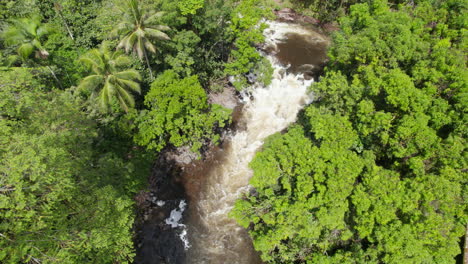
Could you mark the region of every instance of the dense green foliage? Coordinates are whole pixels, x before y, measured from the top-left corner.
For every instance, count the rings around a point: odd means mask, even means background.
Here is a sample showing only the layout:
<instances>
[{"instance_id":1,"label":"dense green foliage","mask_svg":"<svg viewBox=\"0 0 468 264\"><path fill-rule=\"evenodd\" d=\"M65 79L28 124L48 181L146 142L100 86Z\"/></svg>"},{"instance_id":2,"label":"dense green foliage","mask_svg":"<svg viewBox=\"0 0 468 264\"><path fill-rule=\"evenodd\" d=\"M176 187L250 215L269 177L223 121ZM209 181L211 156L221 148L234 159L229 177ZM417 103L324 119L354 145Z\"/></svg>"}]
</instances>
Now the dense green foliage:
<instances>
[{"instance_id":1,"label":"dense green foliage","mask_svg":"<svg viewBox=\"0 0 468 264\"><path fill-rule=\"evenodd\" d=\"M149 172L151 162L166 147L188 147L197 153L203 146L218 142L221 129L230 122L230 111L218 105L209 105L207 93L213 85L224 85L226 78L224 69L236 37L228 25L237 3L233 1L211 0L202 1L136 0L20 0L0 2L0 263L132 263L135 250L133 244L135 208L133 196L142 189ZM148 149L140 148L137 144L146 145Z\"/></svg>"},{"instance_id":2,"label":"dense green foliage","mask_svg":"<svg viewBox=\"0 0 468 264\"><path fill-rule=\"evenodd\" d=\"M42 41L47 34L49 33L50 29L46 25L42 25L40 21L40 17L36 16L31 18L20 18L12 20L12 25L7 28L2 35L7 45L16 45L18 46L17 50L18 54L22 59L27 60L34 52L36 58L46 59L49 55L47 51L43 46Z\"/></svg>"},{"instance_id":3,"label":"dense green foliage","mask_svg":"<svg viewBox=\"0 0 468 264\"><path fill-rule=\"evenodd\" d=\"M182 1L178 1L178 6L180 10L182 15L185 15L189 14L193 15L196 14L197 10L203 7L204 5L204 0L180 0Z\"/></svg>"},{"instance_id":4,"label":"dense green foliage","mask_svg":"<svg viewBox=\"0 0 468 264\"><path fill-rule=\"evenodd\" d=\"M150 109L141 111L136 121L139 130L135 140L140 144L145 145L150 149L155 149L159 151L168 143L176 147L180 147L186 145L190 146L192 151L198 151L202 147L205 140L218 141L219 137L215 132L216 127L224 128L230 120L230 111L219 105L209 105L207 102L207 97L196 76L187 77L181 80L174 71L166 71L155 80L152 85L150 90L145 97L145 105Z\"/></svg>"},{"instance_id":5,"label":"dense green foliage","mask_svg":"<svg viewBox=\"0 0 468 264\"><path fill-rule=\"evenodd\" d=\"M251 183L256 191L237 203L233 214L244 227L250 226L255 248L262 252L262 258L269 263L454 263L454 257L460 253L459 238L464 235L467 218L466 196L467 190L466 124L468 76L463 50L466 46L466 1L417 1L416 5L403 4L391 10L387 2L377 0L351 6L348 14L340 19L341 30L335 34L329 54L331 60L324 77L310 88L319 99L305 110L299 122L286 133L272 136L251 164L254 174Z\"/></svg>"},{"instance_id":6,"label":"dense green foliage","mask_svg":"<svg viewBox=\"0 0 468 264\"><path fill-rule=\"evenodd\" d=\"M334 23L339 17L344 15L348 11L350 6L357 3L362 2L368 2L370 1L348 0L329 0L325 1L319 0L287 0L285 2L295 9L306 15L308 15L314 18L318 19L321 24Z\"/></svg>"},{"instance_id":7,"label":"dense green foliage","mask_svg":"<svg viewBox=\"0 0 468 264\"><path fill-rule=\"evenodd\" d=\"M148 173L137 159L129 160L123 159L124 153L97 146L96 141L107 145L105 136L100 134L95 122L87 118L86 114L80 111L79 106L70 93L52 91L36 80L33 71L25 68L17 68L0 72L1 97L0 112L2 116L0 123L0 171L2 176L0 180L0 222L1 248L0 259L2 263L24 263L35 260L44 263L98 263L129 262L133 254L133 245L131 231L133 220L132 200L128 194L135 193L141 187L138 182Z\"/></svg>"},{"instance_id":8,"label":"dense green foliage","mask_svg":"<svg viewBox=\"0 0 468 264\"><path fill-rule=\"evenodd\" d=\"M262 59L255 46L263 42L261 18L271 18L274 4L266 0L100 0L4 0L0 5L0 263L132 263L134 254L135 194L143 188L153 160L163 151L186 147L202 156L205 147L219 142L221 130L229 125L231 111L209 101L208 92L223 90L231 75L237 89L247 87L246 73L257 73L260 82L269 83L272 70L268 60ZM292 5L299 6L325 23L339 18L340 31L335 32L329 54L330 62L322 79L311 87L318 100L303 111L298 122L284 133L271 136L251 164L255 174L250 183L255 189L236 204L233 214L244 227L249 227L255 246L267 263L453 263L453 257L460 253L458 242L466 226L467 160L465 152L468 73L464 53L466 49L467 5L465 0L428 0L398 1L370 0L292 1Z\"/></svg>"},{"instance_id":9,"label":"dense green foliage","mask_svg":"<svg viewBox=\"0 0 468 264\"><path fill-rule=\"evenodd\" d=\"M248 0L246 1L242 1L236 8L233 13L231 29L235 37L235 49L232 50L231 55L231 61L226 66L225 71L226 73L237 77L238 79L234 84L238 90L242 90L247 84L246 79L240 74L245 74L254 69L257 64L262 58L255 48L255 45L263 42L264 38L262 33L265 28L265 24L259 24L263 17L271 18L272 14L270 9L266 7L266 2L258 0Z\"/></svg>"}]
</instances>

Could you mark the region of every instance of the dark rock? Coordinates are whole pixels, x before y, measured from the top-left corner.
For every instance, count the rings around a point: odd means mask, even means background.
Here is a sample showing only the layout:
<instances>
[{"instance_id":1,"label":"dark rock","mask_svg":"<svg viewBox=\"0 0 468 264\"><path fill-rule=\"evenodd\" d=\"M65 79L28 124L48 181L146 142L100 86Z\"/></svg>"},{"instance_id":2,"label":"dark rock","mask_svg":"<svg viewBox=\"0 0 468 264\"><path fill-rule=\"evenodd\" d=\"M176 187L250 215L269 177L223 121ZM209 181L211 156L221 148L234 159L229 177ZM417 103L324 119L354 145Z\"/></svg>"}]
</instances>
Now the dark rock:
<instances>
[{"instance_id":1,"label":"dark rock","mask_svg":"<svg viewBox=\"0 0 468 264\"><path fill-rule=\"evenodd\" d=\"M139 211L136 224L137 234L135 241L137 255L134 262L136 264L182 264L186 262L186 253L183 243L178 235L179 230L172 228L165 223L165 219L169 217L172 210L178 207L181 200L185 200L185 191L175 176L179 174L178 168L174 162L165 158L165 155L160 155L153 168L152 174L149 180L149 191L139 194L136 198ZM165 202L162 206L157 205L157 200L161 200Z\"/></svg>"},{"instance_id":2,"label":"dark rock","mask_svg":"<svg viewBox=\"0 0 468 264\"><path fill-rule=\"evenodd\" d=\"M297 13L292 9L288 8L284 8L284 9L277 11L275 11L275 13L277 17L278 20L282 22L292 22L297 19Z\"/></svg>"},{"instance_id":3,"label":"dark rock","mask_svg":"<svg viewBox=\"0 0 468 264\"><path fill-rule=\"evenodd\" d=\"M237 97L235 88L231 86L227 85L226 84L222 92L215 93L213 92L209 93L209 103L212 104L218 104L230 109L234 109L239 103L238 97Z\"/></svg>"},{"instance_id":4,"label":"dark rock","mask_svg":"<svg viewBox=\"0 0 468 264\"><path fill-rule=\"evenodd\" d=\"M285 8L283 9L274 11L277 17L277 20L281 22L289 22L300 23L311 24L316 25L320 23L320 20L307 16L298 13L294 10L290 8Z\"/></svg>"},{"instance_id":5,"label":"dark rock","mask_svg":"<svg viewBox=\"0 0 468 264\"><path fill-rule=\"evenodd\" d=\"M305 79L308 80L312 79L317 80L319 75L322 73L324 66L322 65L315 65L309 64L305 64L298 67L297 71L303 73Z\"/></svg>"},{"instance_id":6,"label":"dark rock","mask_svg":"<svg viewBox=\"0 0 468 264\"><path fill-rule=\"evenodd\" d=\"M249 83L252 84L256 82L258 77L256 76L258 75L252 72L249 72L249 73L245 75Z\"/></svg>"},{"instance_id":7,"label":"dark rock","mask_svg":"<svg viewBox=\"0 0 468 264\"><path fill-rule=\"evenodd\" d=\"M313 24L315 25L320 24L320 20L317 19L312 17L308 16L301 15L301 22L309 24Z\"/></svg>"},{"instance_id":8,"label":"dark rock","mask_svg":"<svg viewBox=\"0 0 468 264\"><path fill-rule=\"evenodd\" d=\"M330 33L334 31L340 30L339 29L339 25L335 22L329 22L331 23L327 23L323 25L322 24L322 28L325 32Z\"/></svg>"},{"instance_id":9,"label":"dark rock","mask_svg":"<svg viewBox=\"0 0 468 264\"><path fill-rule=\"evenodd\" d=\"M315 65L309 64L304 64L298 67L298 69L299 72L307 73L308 72L314 72L314 71L317 67Z\"/></svg>"},{"instance_id":10,"label":"dark rock","mask_svg":"<svg viewBox=\"0 0 468 264\"><path fill-rule=\"evenodd\" d=\"M134 263L145 264L183 264L186 260L184 245L172 228L162 228L157 225L144 225L141 230L143 243L141 245L138 249L137 256Z\"/></svg>"}]
</instances>

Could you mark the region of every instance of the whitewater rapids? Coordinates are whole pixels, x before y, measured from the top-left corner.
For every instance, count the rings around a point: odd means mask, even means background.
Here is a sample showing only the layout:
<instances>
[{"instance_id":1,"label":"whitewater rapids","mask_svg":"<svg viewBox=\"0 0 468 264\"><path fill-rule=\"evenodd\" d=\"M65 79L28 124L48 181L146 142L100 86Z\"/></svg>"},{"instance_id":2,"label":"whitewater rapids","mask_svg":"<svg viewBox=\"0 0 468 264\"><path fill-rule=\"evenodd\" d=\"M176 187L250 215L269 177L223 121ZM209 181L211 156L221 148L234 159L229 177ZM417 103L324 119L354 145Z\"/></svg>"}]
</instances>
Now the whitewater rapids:
<instances>
[{"instance_id":1,"label":"whitewater rapids","mask_svg":"<svg viewBox=\"0 0 468 264\"><path fill-rule=\"evenodd\" d=\"M248 264L261 263L259 256L253 249L251 240L246 231L228 216L236 200L245 192L249 191L249 180L253 174L248 165L267 137L285 129L296 120L298 112L306 105L312 102L313 96L307 91L313 80L307 80L301 72L297 74L288 72L290 66L280 62L277 55L278 45L285 44L291 34L305 39L313 45L313 41L320 42L324 41L320 34L298 25L275 22L265 22L270 26L264 32L266 44L271 52L266 57L271 63L274 69L272 83L266 87L256 84L249 88L243 97L244 105L240 121L244 128L234 132L229 137L228 142L224 144L221 155L210 166L198 199L191 201L191 215L186 224L188 228L190 247L187 253L187 262L195 264Z\"/></svg>"}]
</instances>

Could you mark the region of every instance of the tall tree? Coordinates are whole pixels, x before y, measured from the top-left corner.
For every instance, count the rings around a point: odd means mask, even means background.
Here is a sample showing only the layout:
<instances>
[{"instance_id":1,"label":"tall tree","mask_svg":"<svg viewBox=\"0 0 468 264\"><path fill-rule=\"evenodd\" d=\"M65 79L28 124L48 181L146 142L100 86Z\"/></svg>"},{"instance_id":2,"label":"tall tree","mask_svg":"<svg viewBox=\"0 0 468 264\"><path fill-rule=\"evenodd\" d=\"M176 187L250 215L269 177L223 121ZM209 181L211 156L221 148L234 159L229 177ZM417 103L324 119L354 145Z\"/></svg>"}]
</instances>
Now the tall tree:
<instances>
[{"instance_id":1,"label":"tall tree","mask_svg":"<svg viewBox=\"0 0 468 264\"><path fill-rule=\"evenodd\" d=\"M80 58L80 61L91 69L92 74L84 78L79 85L77 89L91 92L91 99L98 99L101 109L107 112L112 104L113 100L117 100L122 108L126 111L135 104L134 99L131 92L135 92L140 93L140 86L138 82L142 79L140 75L136 70L124 68L130 64L130 58L126 56L120 51L111 51L109 47L108 43L104 42L99 49L93 49Z\"/></svg>"},{"instance_id":2,"label":"tall tree","mask_svg":"<svg viewBox=\"0 0 468 264\"><path fill-rule=\"evenodd\" d=\"M167 26L158 24L159 19L163 16L164 12L149 13L145 13L145 11L140 8L138 0L128 0L122 8L124 14L123 18L124 20L111 32L111 36L120 36L121 38L117 48L124 48L127 53L131 51L135 52L141 60L145 58L150 74L151 79L153 79L153 75L148 57L147 52L156 53L155 40L170 40L169 36L163 32L171 29Z\"/></svg>"},{"instance_id":3,"label":"tall tree","mask_svg":"<svg viewBox=\"0 0 468 264\"><path fill-rule=\"evenodd\" d=\"M139 131L135 136L135 140L138 144L146 146L149 149L154 149L160 152L168 143L176 147L190 146L192 151L198 152L206 141L218 142L219 136L216 132L216 127L226 127L230 122L230 110L216 104L209 104L207 96L196 75L180 79L178 75L173 71L169 70L158 76L152 84L151 88L145 97L145 104L148 108L148 110L141 111L135 122Z\"/></svg>"},{"instance_id":4,"label":"tall tree","mask_svg":"<svg viewBox=\"0 0 468 264\"><path fill-rule=\"evenodd\" d=\"M318 100L306 108L302 114L298 125L290 128L288 132L271 136L250 164L255 174L249 182L256 190L248 193L243 200L238 201L232 214L244 227L248 227L255 246L266 263L386 263L390 264L411 263L454 263L454 257L461 253L459 242L465 231L467 220L466 210L467 162L466 152L467 68L463 53L464 44L463 7L458 11L453 6L435 1L420 1L416 4L390 6L386 0L375 0L351 6L348 14L340 19L340 30L335 33L328 53L330 60L323 77L310 88ZM462 0L454 0L451 4L461 4Z\"/></svg>"}]
</instances>

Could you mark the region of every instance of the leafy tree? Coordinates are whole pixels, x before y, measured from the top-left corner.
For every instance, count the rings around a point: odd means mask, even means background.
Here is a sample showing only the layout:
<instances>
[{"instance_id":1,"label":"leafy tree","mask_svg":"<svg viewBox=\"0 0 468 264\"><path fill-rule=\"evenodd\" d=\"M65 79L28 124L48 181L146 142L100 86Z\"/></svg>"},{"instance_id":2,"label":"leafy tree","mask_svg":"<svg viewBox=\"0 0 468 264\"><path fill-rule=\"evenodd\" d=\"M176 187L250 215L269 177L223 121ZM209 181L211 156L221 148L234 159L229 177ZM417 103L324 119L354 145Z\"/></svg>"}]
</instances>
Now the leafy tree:
<instances>
[{"instance_id":1,"label":"leafy tree","mask_svg":"<svg viewBox=\"0 0 468 264\"><path fill-rule=\"evenodd\" d=\"M239 3L233 11L231 19L232 23L231 28L235 39L234 44L235 48L231 50L230 58L225 67L225 73L234 76L239 76L239 80L233 85L239 90L243 89L247 84L246 79L241 75L247 73L254 68L261 59L260 55L254 46L264 41L263 31L265 28L265 24L258 25L263 17L271 18L272 16L271 9L266 7L267 3L266 1L258 0L246 0Z\"/></svg>"},{"instance_id":2,"label":"leafy tree","mask_svg":"<svg viewBox=\"0 0 468 264\"><path fill-rule=\"evenodd\" d=\"M0 216L2 220L0 224L0 262L5 263L90 263L129 263L133 256L133 247L131 230L133 222L132 201L128 194L126 178L135 173L131 163L114 154L95 151L94 142L103 140L99 137L96 123L79 110L79 104L69 92L55 91L50 92L23 68L17 68L12 71L0 71L0 97L3 101L0 105ZM129 193L136 193L133 188Z\"/></svg>"},{"instance_id":3,"label":"leafy tree","mask_svg":"<svg viewBox=\"0 0 468 264\"><path fill-rule=\"evenodd\" d=\"M310 87L319 100L304 111L298 124L283 135L273 135L251 163L254 175L250 182L255 189L237 203L233 215L244 227L249 227L256 248L262 252L262 258L269 263L453 263L456 255L460 253L459 238L464 235L467 221L466 212L467 158L462 154L466 149L466 96L468 84L466 63L462 57L464 28L446 14L460 18L464 8L455 8L460 2L421 1L390 7L386 1L376 0L350 6L349 14L340 19L341 30L335 33L329 53L330 62L321 80Z\"/></svg>"},{"instance_id":4,"label":"leafy tree","mask_svg":"<svg viewBox=\"0 0 468 264\"><path fill-rule=\"evenodd\" d=\"M255 249L262 251L262 259L276 263L293 263L297 260L310 260L313 252L321 252L329 250L340 244L347 244L352 235L352 230L346 220L350 197L353 190L353 185L363 168L363 160L351 149L358 139L350 123L346 118L334 115L329 112L310 108L308 114L315 123L309 132L300 127L293 127L283 136L279 134L271 137L265 144L265 150L257 154L250 165L255 173L250 183L259 193L237 202L233 214L245 228L253 221L253 228L250 232L254 240ZM312 132L317 142L316 144L303 135Z\"/></svg>"},{"instance_id":5,"label":"leafy tree","mask_svg":"<svg viewBox=\"0 0 468 264\"><path fill-rule=\"evenodd\" d=\"M171 66L173 70L181 76L188 76L192 75L193 69L196 65L196 59L199 59L198 54L197 46L201 40L193 31L183 31L185 30L179 32L173 37L173 41L170 45L173 49L176 54L174 57L172 54L167 54L164 59Z\"/></svg>"},{"instance_id":6,"label":"leafy tree","mask_svg":"<svg viewBox=\"0 0 468 264\"><path fill-rule=\"evenodd\" d=\"M111 34L115 36L121 36L122 38L116 48L124 48L127 53L131 51L135 52L141 60L144 56L150 73L151 80L153 76L147 52L156 53L156 49L155 40L170 40L169 36L164 32L171 29L167 26L158 24L158 22L164 14L163 12L150 13L141 8L138 0L127 0L122 7L124 21L117 25Z\"/></svg>"},{"instance_id":7,"label":"leafy tree","mask_svg":"<svg viewBox=\"0 0 468 264\"><path fill-rule=\"evenodd\" d=\"M204 5L204 0L181 0L183 1L178 1L178 6L181 11L182 15L186 15L189 14L194 15L197 11L199 9L203 7Z\"/></svg>"},{"instance_id":8,"label":"leafy tree","mask_svg":"<svg viewBox=\"0 0 468 264\"><path fill-rule=\"evenodd\" d=\"M171 24L174 29L179 31L174 34L171 42L168 43L169 49L165 49L164 54L164 59L177 73L191 75L198 75L202 86L206 87L210 86L213 82L220 82L225 76L224 71L224 64L228 60L233 38L232 32L229 25L232 13L236 4L232 1L210 0L200 2L200 8L196 10L196 15L188 14L185 24L181 25L175 25ZM179 6L183 3L178 1ZM188 1L195 3L196 1Z\"/></svg>"},{"instance_id":9,"label":"leafy tree","mask_svg":"<svg viewBox=\"0 0 468 264\"><path fill-rule=\"evenodd\" d=\"M130 92L135 92L140 93L140 86L138 82L141 78L140 74L136 71L131 69L124 68L130 64L130 59L121 52L110 50L108 43L104 42L99 49L93 49L79 59L91 70L93 74L86 77L80 82L78 89L91 92L91 100L98 100L101 109L107 112L112 104L116 100L127 113L130 107L134 107L135 103L133 96Z\"/></svg>"},{"instance_id":10,"label":"leafy tree","mask_svg":"<svg viewBox=\"0 0 468 264\"><path fill-rule=\"evenodd\" d=\"M136 119L136 125L138 128L138 132L135 137L136 142L147 147L149 149L162 150L168 144L178 147L189 145L192 151L198 152L206 140L218 141L219 137L215 131L216 127L224 127L229 123L230 115L230 111L219 105L214 104L212 105L208 104L206 94L199 82L197 76L192 76L182 79L173 71L166 71L153 82L151 89L145 97L145 104L149 109L143 110Z\"/></svg>"}]
</instances>

